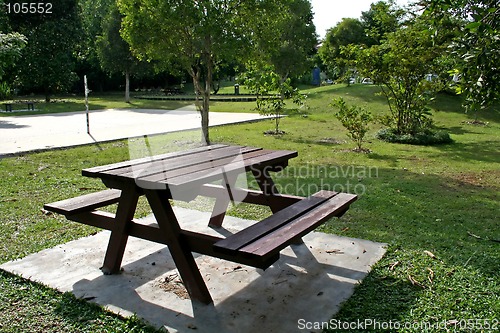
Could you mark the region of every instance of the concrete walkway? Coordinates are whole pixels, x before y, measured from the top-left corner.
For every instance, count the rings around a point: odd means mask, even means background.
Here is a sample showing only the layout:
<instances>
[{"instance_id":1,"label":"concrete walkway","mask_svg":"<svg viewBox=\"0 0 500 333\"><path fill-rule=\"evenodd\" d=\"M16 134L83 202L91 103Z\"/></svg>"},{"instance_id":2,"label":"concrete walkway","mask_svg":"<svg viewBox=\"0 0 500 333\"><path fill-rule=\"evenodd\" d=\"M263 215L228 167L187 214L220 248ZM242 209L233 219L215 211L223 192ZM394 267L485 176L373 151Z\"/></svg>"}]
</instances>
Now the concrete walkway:
<instances>
[{"instance_id":1,"label":"concrete walkway","mask_svg":"<svg viewBox=\"0 0 500 333\"><path fill-rule=\"evenodd\" d=\"M364 278L371 268L385 253L384 244L316 232L311 233L304 237L304 244L287 247L277 262L265 271L202 255L196 255L196 261L214 301L214 305L205 305L189 299L167 248L163 245L131 237L128 242L122 266L124 271L118 275L104 276L100 270L109 236L109 231L100 233L30 255L20 260L1 264L0 268L96 303L124 316L136 315L157 327L165 327L168 332L241 333L266 332L317 332L322 330L310 329L319 323L328 322L338 310L341 303L352 295L355 285ZM175 207L176 215L184 229L220 236L225 236L256 222L227 216L221 230L206 227L211 214ZM154 217L148 217L142 223L155 223Z\"/></svg>"},{"instance_id":2,"label":"concrete walkway","mask_svg":"<svg viewBox=\"0 0 500 333\"><path fill-rule=\"evenodd\" d=\"M175 110L115 109L90 111L90 136L87 132L86 117L86 112L76 112L28 116L0 117L0 157L11 154L36 150L72 146L149 135L201 128L201 118L198 112L194 110L194 106ZM214 126L227 124L259 120L267 118L254 113L232 113L210 112L210 126Z\"/></svg>"}]
</instances>

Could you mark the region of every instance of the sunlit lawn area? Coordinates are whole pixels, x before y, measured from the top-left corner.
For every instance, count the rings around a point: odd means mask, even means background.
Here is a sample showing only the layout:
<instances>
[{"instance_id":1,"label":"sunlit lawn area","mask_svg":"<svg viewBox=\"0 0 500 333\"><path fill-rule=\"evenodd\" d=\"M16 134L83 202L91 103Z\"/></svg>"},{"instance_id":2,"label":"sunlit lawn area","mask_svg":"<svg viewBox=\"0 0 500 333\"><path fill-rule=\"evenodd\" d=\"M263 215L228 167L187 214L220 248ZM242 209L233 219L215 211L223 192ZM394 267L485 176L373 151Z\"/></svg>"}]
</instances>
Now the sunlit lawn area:
<instances>
[{"instance_id":1,"label":"sunlit lawn area","mask_svg":"<svg viewBox=\"0 0 500 333\"><path fill-rule=\"evenodd\" d=\"M354 153L345 131L333 116L333 109L328 105L333 97L342 96L347 102L361 105L377 116L388 111L385 99L375 94L380 89L375 86L352 86L336 85L307 90L309 109L283 119L280 126L287 134L280 136L264 136L263 132L273 128L273 122L269 121L212 128L211 133L212 142L295 150L299 153L284 173L274 175L278 185L290 194L307 195L321 188L343 190L359 194L359 198L343 218L329 222L319 229L324 232L388 243L387 253L344 305L334 319L346 322L369 319L384 321L445 323L451 331L461 320L476 319L500 326L500 223L498 217L500 209L500 109L485 110L479 117L486 125L470 125L466 123L474 115L463 114L458 97L446 95L439 96L433 106L436 125L449 131L455 143L432 147L391 144L379 141L374 135L381 125L373 124L365 145L372 153ZM80 169L128 159L132 140L8 157L0 160L0 201L2 216L0 227L0 262L6 262L96 232L94 228L66 221L64 217L44 215L41 211L42 204L105 188L100 182L80 176ZM87 303L0 271L0 332L123 332L149 330L136 320L123 320ZM200 133L184 132L150 138L155 153L179 149L179 144L196 145ZM230 214L247 218L260 219L270 214L266 209L240 205L231 209ZM255 103L213 103L212 111L251 111ZM93 108L124 107L120 96L104 97L93 101ZM170 108L170 102L134 100L132 104L138 107ZM211 209L206 200L198 200L195 206L200 209ZM149 212L143 203L139 215L145 215ZM403 332L423 332L418 327ZM334 309L323 309L333 314Z\"/></svg>"}]
</instances>

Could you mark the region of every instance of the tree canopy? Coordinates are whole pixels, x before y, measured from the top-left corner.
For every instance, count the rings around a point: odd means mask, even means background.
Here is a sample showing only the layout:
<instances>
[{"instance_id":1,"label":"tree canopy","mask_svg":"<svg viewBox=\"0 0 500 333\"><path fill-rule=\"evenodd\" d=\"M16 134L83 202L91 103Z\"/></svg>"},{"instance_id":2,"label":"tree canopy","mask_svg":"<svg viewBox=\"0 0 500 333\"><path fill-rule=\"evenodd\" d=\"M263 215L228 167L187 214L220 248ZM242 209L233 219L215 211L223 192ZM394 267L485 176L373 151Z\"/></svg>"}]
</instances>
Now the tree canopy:
<instances>
[{"instance_id":1,"label":"tree canopy","mask_svg":"<svg viewBox=\"0 0 500 333\"><path fill-rule=\"evenodd\" d=\"M159 2L151 0L118 0L119 8L124 16L122 26L122 35L131 46L134 53L142 59L156 60L166 67L187 71L192 78L196 94L202 100L196 104L200 110L202 121L202 140L206 143L210 142L208 130L209 118L210 97L214 71L218 63L229 63L235 59L244 59L259 40L274 40L269 38L274 33L273 28L277 27L277 31L285 32L279 25L283 21L273 22L277 15L286 15L293 11L283 11L283 3L290 5L304 5L304 0L289 0L284 2L275 0L259 1L255 0L243 1L236 0L216 1L188 1L168 0ZM292 45L280 44L279 51L270 55L283 60L283 54L289 54L296 51ZM291 68L283 61L278 61L287 68Z\"/></svg>"},{"instance_id":2,"label":"tree canopy","mask_svg":"<svg viewBox=\"0 0 500 333\"><path fill-rule=\"evenodd\" d=\"M18 65L19 70L19 78L25 90L43 90L48 102L52 93L66 91L77 78L74 71L75 61L75 52L82 32L77 0L60 0L52 7L52 13L32 14L26 19L27 14L19 13L12 13L9 17L10 25L12 29L26 36L28 42L21 54Z\"/></svg>"},{"instance_id":3,"label":"tree canopy","mask_svg":"<svg viewBox=\"0 0 500 333\"><path fill-rule=\"evenodd\" d=\"M441 35L448 33L447 27L442 24L445 18L451 17L462 22L458 27L459 32L450 46L451 54L454 60L454 66L451 73L459 77L457 92L466 96L464 105L467 111L475 112L477 119L477 111L489 107L500 98L500 14L500 7L497 0L427 0L423 3L427 9L424 14L435 29L436 34Z\"/></svg>"},{"instance_id":4,"label":"tree canopy","mask_svg":"<svg viewBox=\"0 0 500 333\"><path fill-rule=\"evenodd\" d=\"M103 69L111 73L119 73L125 75L125 101L130 103L130 75L137 74L146 71L147 66L147 62L140 62L131 52L129 44L121 37L120 33L122 17L115 3L109 7L108 13L106 14L102 23L102 34L98 36L96 44L99 61Z\"/></svg>"}]
</instances>

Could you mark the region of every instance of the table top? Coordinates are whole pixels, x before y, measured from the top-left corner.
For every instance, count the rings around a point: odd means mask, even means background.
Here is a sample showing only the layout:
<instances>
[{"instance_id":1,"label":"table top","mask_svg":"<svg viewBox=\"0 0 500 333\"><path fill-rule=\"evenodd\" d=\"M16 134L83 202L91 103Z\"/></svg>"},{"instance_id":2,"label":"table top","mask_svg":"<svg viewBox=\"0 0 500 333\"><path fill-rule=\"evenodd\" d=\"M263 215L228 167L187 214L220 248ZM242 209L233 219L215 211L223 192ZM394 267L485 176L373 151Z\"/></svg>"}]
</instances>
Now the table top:
<instances>
[{"instance_id":1,"label":"table top","mask_svg":"<svg viewBox=\"0 0 500 333\"><path fill-rule=\"evenodd\" d=\"M296 151L280 150L267 150L262 148L217 144L183 151L164 154L85 169L82 171L82 175L89 177L100 178L105 182L112 182L116 184L133 182L141 187L158 189L167 188L171 189L178 188L184 189L198 186L218 180L229 174L239 174L254 169L261 169L267 167L286 167L289 159L293 158L298 155Z\"/></svg>"}]
</instances>

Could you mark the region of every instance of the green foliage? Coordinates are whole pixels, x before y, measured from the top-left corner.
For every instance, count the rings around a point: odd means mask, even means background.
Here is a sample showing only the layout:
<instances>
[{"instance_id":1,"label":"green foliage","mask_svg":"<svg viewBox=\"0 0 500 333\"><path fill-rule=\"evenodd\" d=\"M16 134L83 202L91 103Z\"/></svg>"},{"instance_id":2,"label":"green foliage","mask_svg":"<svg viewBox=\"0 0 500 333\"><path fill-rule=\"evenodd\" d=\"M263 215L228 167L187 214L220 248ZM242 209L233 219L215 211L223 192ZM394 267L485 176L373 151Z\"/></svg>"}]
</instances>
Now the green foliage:
<instances>
[{"instance_id":1,"label":"green foliage","mask_svg":"<svg viewBox=\"0 0 500 333\"><path fill-rule=\"evenodd\" d=\"M311 5L308 0L288 0L278 2L278 7L273 14L272 20L266 28L272 32L272 39L264 41L260 40L257 50L264 59L268 58L268 62L273 64L275 72L279 74L282 78L294 77L302 75L312 67L311 60L312 56L315 52L317 41ZM262 44L266 45L266 51L267 55L262 55ZM266 34L258 37L268 37L270 34Z\"/></svg>"},{"instance_id":2,"label":"green foliage","mask_svg":"<svg viewBox=\"0 0 500 333\"><path fill-rule=\"evenodd\" d=\"M395 129L398 134L408 134L413 135L427 128L432 124L431 115L427 106L441 86L438 80L427 81L427 75L440 71L437 60L443 47L435 43L430 32L424 29L421 22L417 21L411 25L392 33L386 34L386 38L381 45L375 45L368 49L360 49L357 56L356 66L363 75L371 78L381 86L383 93L386 97L391 111L392 119L390 126Z\"/></svg>"},{"instance_id":3,"label":"green foliage","mask_svg":"<svg viewBox=\"0 0 500 333\"><path fill-rule=\"evenodd\" d=\"M390 128L380 130L377 134L377 138L387 142L396 143L408 144L415 145L425 145L446 144L454 142L446 131L440 130L434 130L428 128L414 134L398 134L394 129Z\"/></svg>"},{"instance_id":4,"label":"green foliage","mask_svg":"<svg viewBox=\"0 0 500 333\"><path fill-rule=\"evenodd\" d=\"M59 92L64 92L70 89L77 77L74 71L75 67L75 52L82 33L81 24L79 16L77 0L61 0L54 4L52 13L32 15L27 19L23 13L9 15L10 24L13 30L25 35L28 41L27 45L23 50L17 66L19 70L19 82L25 90L43 90L48 102L52 93Z\"/></svg>"},{"instance_id":5,"label":"green foliage","mask_svg":"<svg viewBox=\"0 0 500 333\"><path fill-rule=\"evenodd\" d=\"M449 27L442 25L443 21L451 17L461 23L456 30L458 35L450 46L449 50L456 61L455 66L451 72L460 78L457 85L457 93L465 95L464 104L466 111L474 112L477 120L477 112L489 107L500 98L500 70L497 65L500 61L500 41L498 37L500 33L500 8L497 0L460 0L456 1L442 0L428 0L426 5L427 9L424 14L435 29L436 34L442 35L449 33Z\"/></svg>"},{"instance_id":6,"label":"green foliage","mask_svg":"<svg viewBox=\"0 0 500 333\"><path fill-rule=\"evenodd\" d=\"M373 120L370 112L358 106L348 106L342 97L334 100L330 105L339 109L335 114L335 116L342 124L346 128L348 132L348 136L356 143L358 151L363 151L362 146L365 136L369 129L369 123Z\"/></svg>"},{"instance_id":7,"label":"green foliage","mask_svg":"<svg viewBox=\"0 0 500 333\"><path fill-rule=\"evenodd\" d=\"M4 79L6 69L13 67L21 55L21 50L25 47L27 42L26 37L18 33L10 33L4 34L0 32L0 100L8 98L12 95L12 91L8 81L13 81Z\"/></svg>"},{"instance_id":8,"label":"green foliage","mask_svg":"<svg viewBox=\"0 0 500 333\"><path fill-rule=\"evenodd\" d=\"M369 39L367 45L369 46L377 44L381 44L386 34L395 32L400 28L402 19L405 14L404 10L396 7L394 0L388 1L379 1L370 5L370 9L366 12L362 12L361 21Z\"/></svg>"},{"instance_id":9,"label":"green foliage","mask_svg":"<svg viewBox=\"0 0 500 333\"><path fill-rule=\"evenodd\" d=\"M243 75L242 80L247 87L252 93L257 95L257 109L261 114L274 116L275 122L275 134L283 133L279 129L279 124L282 117L285 113L290 111L286 107L286 101L290 100L299 107L304 107L306 96L300 93L299 89L292 86L290 77L283 80L280 75L273 71L273 67L268 65L262 68L250 70Z\"/></svg>"},{"instance_id":10,"label":"green foliage","mask_svg":"<svg viewBox=\"0 0 500 333\"><path fill-rule=\"evenodd\" d=\"M26 45L27 41L25 36L21 34L17 33L9 33L5 34L0 31L0 82L2 79L4 74L5 68L7 68L14 65L16 61L21 55L21 51Z\"/></svg>"},{"instance_id":11,"label":"green foliage","mask_svg":"<svg viewBox=\"0 0 500 333\"><path fill-rule=\"evenodd\" d=\"M134 74L142 74L147 73L148 67L148 63L144 61L140 61L131 53L129 44L120 36L121 23L122 17L116 5L115 3L109 6L109 11L102 23L102 34L97 37L96 45L98 58L102 68L106 71L112 74L117 73L125 75L125 101L130 103L130 76Z\"/></svg>"},{"instance_id":12,"label":"green foliage","mask_svg":"<svg viewBox=\"0 0 500 333\"><path fill-rule=\"evenodd\" d=\"M257 58L258 54L262 60L276 59L276 67L283 71L282 75L288 75L298 65L294 62L288 63L291 55L296 56L297 44L278 44L273 42L287 32L286 42L290 42L290 26L287 31L280 15L287 19L293 16L292 5L307 5L307 1L301 0L280 1L276 0L249 0L207 1L169 0L160 2L152 0L119 0L118 4L121 12L124 16L122 24L122 35L131 46L133 53L141 59L158 61L163 67L188 72L193 81L195 92L199 98L197 105L202 117L203 142L210 142L208 133L210 98L214 75L218 64L236 61L242 62L250 57ZM294 23L304 19L312 22L309 5L309 15L298 15Z\"/></svg>"},{"instance_id":13,"label":"green foliage","mask_svg":"<svg viewBox=\"0 0 500 333\"><path fill-rule=\"evenodd\" d=\"M348 58L341 52L342 48L351 45L365 45L368 41L363 24L357 19L349 18L345 18L334 27L328 30L325 39L318 51L320 57L322 61L327 67L334 80L345 75L349 67Z\"/></svg>"},{"instance_id":14,"label":"green foliage","mask_svg":"<svg viewBox=\"0 0 500 333\"><path fill-rule=\"evenodd\" d=\"M6 99L11 97L12 93L11 89L7 82L0 82L0 100Z\"/></svg>"}]
</instances>

